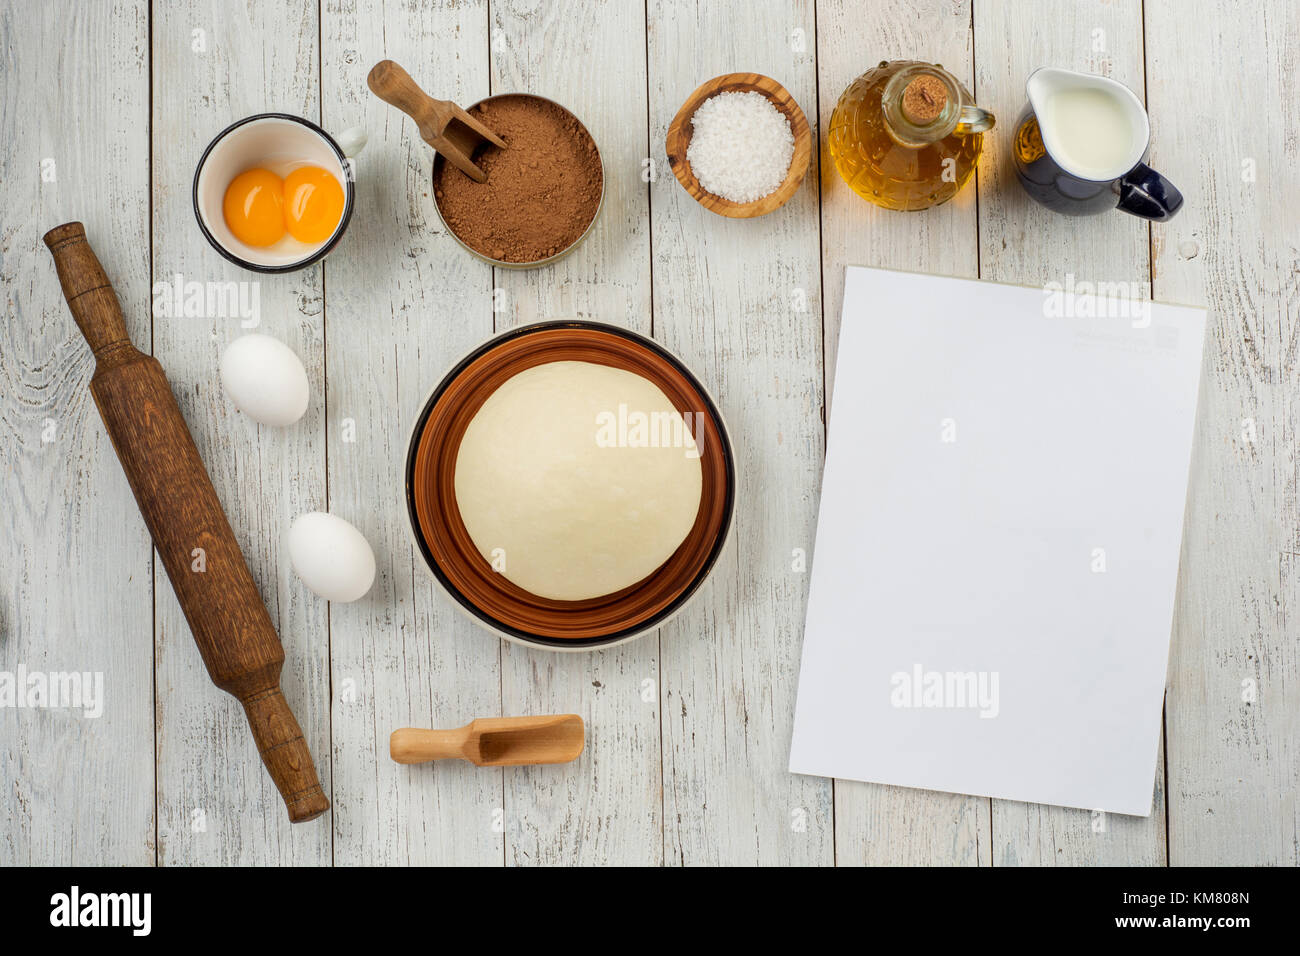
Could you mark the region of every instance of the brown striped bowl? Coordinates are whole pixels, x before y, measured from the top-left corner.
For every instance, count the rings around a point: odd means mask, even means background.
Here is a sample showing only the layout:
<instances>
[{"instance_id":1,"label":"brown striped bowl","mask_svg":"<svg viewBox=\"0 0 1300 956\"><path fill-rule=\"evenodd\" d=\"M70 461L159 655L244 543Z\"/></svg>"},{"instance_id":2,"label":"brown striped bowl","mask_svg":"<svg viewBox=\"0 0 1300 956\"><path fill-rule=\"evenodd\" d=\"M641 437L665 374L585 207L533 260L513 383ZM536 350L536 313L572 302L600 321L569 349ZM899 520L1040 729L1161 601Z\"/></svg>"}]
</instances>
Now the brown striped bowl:
<instances>
[{"instance_id":1,"label":"brown striped bowl","mask_svg":"<svg viewBox=\"0 0 1300 956\"><path fill-rule=\"evenodd\" d=\"M625 642L659 627L686 604L707 577L726 541L732 523L735 485L734 455L721 414L708 393L684 365L654 341L624 329L586 321L553 321L515 329L494 337L457 363L433 390L419 412L411 436L405 473L407 502L414 541L439 584L466 613L507 640L558 650L586 650ZM667 561L645 579L618 592L584 601L559 601L532 595L493 570L471 540L459 512L454 493L455 464L462 436L483 402L505 381L528 368L557 361L586 361L640 374L658 386L680 412L698 413L695 436L701 452L702 484L700 509L689 535Z\"/></svg>"}]
</instances>

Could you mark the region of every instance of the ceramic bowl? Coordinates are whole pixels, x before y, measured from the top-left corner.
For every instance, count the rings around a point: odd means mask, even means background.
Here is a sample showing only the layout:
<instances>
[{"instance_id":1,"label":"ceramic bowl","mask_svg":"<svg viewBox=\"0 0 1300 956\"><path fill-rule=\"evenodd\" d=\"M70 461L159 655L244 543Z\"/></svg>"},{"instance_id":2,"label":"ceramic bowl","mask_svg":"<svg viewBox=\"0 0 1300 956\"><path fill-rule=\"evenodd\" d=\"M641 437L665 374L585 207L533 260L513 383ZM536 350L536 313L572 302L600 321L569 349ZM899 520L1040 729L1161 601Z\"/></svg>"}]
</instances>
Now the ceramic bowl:
<instances>
[{"instance_id":1,"label":"ceramic bowl","mask_svg":"<svg viewBox=\"0 0 1300 956\"><path fill-rule=\"evenodd\" d=\"M325 257L340 241L349 223L356 198L352 159L364 146L366 138L362 129L349 129L337 140L311 121L290 114L266 113L242 118L219 133L206 148L197 165L192 190L193 209L203 235L218 253L233 263L249 270L265 273L282 273L302 269ZM269 247L253 247L236 238L224 220L223 200L227 187L238 174L255 167L274 168L306 164L318 166L334 175L343 187L345 203L339 222L327 240L309 245L290 238Z\"/></svg>"},{"instance_id":2,"label":"ceramic bowl","mask_svg":"<svg viewBox=\"0 0 1300 956\"><path fill-rule=\"evenodd\" d=\"M414 542L441 588L472 618L508 641L557 650L586 650L621 643L654 630L683 608L705 580L727 540L734 512L735 478L734 455L723 419L713 399L684 365L657 343L624 329L586 321L555 321L519 328L493 338L456 363L425 400L412 429L405 471L405 492ZM694 525L680 547L652 574L622 591L584 601L557 601L530 594L495 571L471 541L457 507L454 491L455 462L462 436L481 405L502 383L527 368L556 361L586 361L639 373L659 387L679 411L693 413L702 471L701 503Z\"/></svg>"}]
</instances>

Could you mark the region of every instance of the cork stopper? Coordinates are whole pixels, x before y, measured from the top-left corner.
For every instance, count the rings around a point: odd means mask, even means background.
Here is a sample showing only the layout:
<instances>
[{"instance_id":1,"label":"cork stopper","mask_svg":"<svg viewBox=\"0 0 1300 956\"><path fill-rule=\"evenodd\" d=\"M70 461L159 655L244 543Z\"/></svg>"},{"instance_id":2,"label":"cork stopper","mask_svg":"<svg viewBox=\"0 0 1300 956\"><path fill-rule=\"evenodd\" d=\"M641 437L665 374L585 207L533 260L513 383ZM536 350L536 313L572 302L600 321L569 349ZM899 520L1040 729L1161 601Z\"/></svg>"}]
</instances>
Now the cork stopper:
<instances>
[{"instance_id":1,"label":"cork stopper","mask_svg":"<svg viewBox=\"0 0 1300 956\"><path fill-rule=\"evenodd\" d=\"M948 101L948 89L939 77L928 74L921 74L910 81L903 91L901 106L904 117L916 126L925 126L934 122L944 110Z\"/></svg>"}]
</instances>

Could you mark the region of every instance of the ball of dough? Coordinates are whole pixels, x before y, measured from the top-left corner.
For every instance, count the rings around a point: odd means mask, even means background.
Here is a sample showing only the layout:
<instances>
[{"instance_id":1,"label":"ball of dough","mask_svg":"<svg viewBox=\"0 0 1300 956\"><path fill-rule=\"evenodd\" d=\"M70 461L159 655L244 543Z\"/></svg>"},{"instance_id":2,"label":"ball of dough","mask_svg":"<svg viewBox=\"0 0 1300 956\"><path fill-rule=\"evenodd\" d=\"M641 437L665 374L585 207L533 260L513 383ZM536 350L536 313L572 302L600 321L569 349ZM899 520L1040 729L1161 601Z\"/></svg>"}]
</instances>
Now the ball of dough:
<instances>
[{"instance_id":1,"label":"ball of dough","mask_svg":"<svg viewBox=\"0 0 1300 956\"><path fill-rule=\"evenodd\" d=\"M467 428L457 453L454 496L473 544L497 571L526 591L547 599L574 601L604 596L639 582L661 566L683 542L695 522L701 501L702 469L692 427L657 386L639 374L594 363L566 361L533 366L504 382L481 406Z\"/></svg>"}]
</instances>

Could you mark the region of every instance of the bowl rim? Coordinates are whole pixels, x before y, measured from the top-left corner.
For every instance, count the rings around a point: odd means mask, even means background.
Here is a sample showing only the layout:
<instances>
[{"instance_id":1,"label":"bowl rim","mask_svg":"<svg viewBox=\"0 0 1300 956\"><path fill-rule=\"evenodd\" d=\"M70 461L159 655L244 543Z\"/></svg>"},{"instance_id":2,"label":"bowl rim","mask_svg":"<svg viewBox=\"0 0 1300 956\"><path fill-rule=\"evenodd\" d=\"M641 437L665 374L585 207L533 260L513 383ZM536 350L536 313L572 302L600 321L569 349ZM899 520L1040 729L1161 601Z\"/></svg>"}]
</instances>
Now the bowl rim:
<instances>
[{"instance_id":1,"label":"bowl rim","mask_svg":"<svg viewBox=\"0 0 1300 956\"><path fill-rule=\"evenodd\" d=\"M406 501L408 535L432 578L463 614L504 640L523 646L563 652L591 651L626 643L663 626L687 606L707 580L731 538L735 523L736 487L735 454L727 425L715 398L681 360L655 340L627 328L585 319L553 319L533 323L498 332L456 360L423 399L412 423L403 473L403 493ZM415 505L414 478L417 453L423 428L441 395L468 366L489 351L505 343L530 334L555 329L593 330L614 334L649 348L679 371L699 393L715 423L721 442L727 484L722 527L704 563L693 579L668 605L646 620L611 634L580 638L568 638L539 635L513 627L484 612L457 589L437 563L420 530Z\"/></svg>"},{"instance_id":2,"label":"bowl rim","mask_svg":"<svg viewBox=\"0 0 1300 956\"><path fill-rule=\"evenodd\" d=\"M800 189L811 165L813 151L814 131L798 102L786 87L772 77L756 72L733 72L719 75L700 84L683 102L666 131L664 146L669 165L682 188L706 210L728 218L756 218L775 211L785 205ZM766 97L789 121L795 144L790 168L782 182L770 195L745 203L738 203L705 190L692 170L686 155L692 135L691 121L698 106L705 100L721 92L757 92ZM672 147L680 141L680 155L675 155Z\"/></svg>"},{"instance_id":3,"label":"bowl rim","mask_svg":"<svg viewBox=\"0 0 1300 956\"><path fill-rule=\"evenodd\" d=\"M602 211L607 192L608 178L603 155L598 142L581 118L562 103L541 95L527 92L506 92L487 96L465 107L466 111L495 100L513 97L527 97L554 105L572 117L593 142L601 171L601 191L596 208L589 223L582 233L568 246L551 256L530 262L521 263L495 259L481 253L459 237L446 221L439 204L434 182L440 163L445 164L445 158L435 150L430 170L431 201L440 225L448 236L473 257L496 268L524 271L551 265L568 256L584 243L594 229Z\"/></svg>"}]
</instances>

